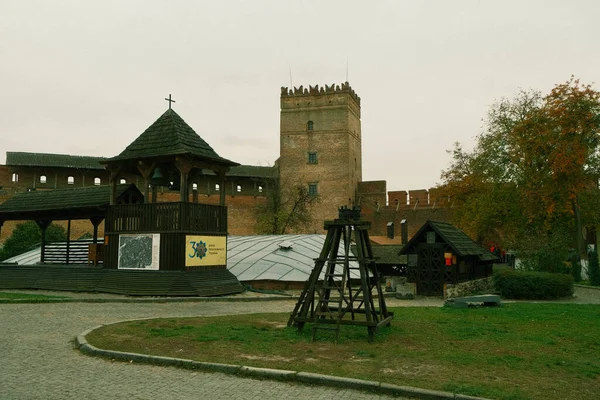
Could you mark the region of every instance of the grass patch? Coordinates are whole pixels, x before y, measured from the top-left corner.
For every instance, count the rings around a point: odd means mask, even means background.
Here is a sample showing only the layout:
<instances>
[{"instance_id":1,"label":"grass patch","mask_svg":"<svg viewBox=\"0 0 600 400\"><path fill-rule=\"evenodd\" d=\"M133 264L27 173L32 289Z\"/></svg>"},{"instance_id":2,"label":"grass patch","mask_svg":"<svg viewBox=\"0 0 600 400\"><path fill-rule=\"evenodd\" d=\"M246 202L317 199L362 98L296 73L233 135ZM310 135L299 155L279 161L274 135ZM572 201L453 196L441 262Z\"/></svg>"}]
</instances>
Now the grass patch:
<instances>
[{"instance_id":1,"label":"grass patch","mask_svg":"<svg viewBox=\"0 0 600 400\"><path fill-rule=\"evenodd\" d=\"M14 293L6 292L0 292L0 299L17 300L46 300L65 299L69 297L61 296L40 295L36 294Z\"/></svg>"},{"instance_id":2,"label":"grass patch","mask_svg":"<svg viewBox=\"0 0 600 400\"><path fill-rule=\"evenodd\" d=\"M338 344L321 334L316 342L311 341L312 332L309 324L301 334L294 328L286 328L288 314L261 314L195 318L145 320L107 326L93 332L87 339L91 344L100 348L167 356L214 362L303 371L357 378L500 399L544 399L555 398L596 399L600 388L600 305L518 303L496 308L460 309L442 308L403 308L394 310L396 317L391 326L378 332L373 343L368 343L366 328L342 326Z\"/></svg>"}]
</instances>

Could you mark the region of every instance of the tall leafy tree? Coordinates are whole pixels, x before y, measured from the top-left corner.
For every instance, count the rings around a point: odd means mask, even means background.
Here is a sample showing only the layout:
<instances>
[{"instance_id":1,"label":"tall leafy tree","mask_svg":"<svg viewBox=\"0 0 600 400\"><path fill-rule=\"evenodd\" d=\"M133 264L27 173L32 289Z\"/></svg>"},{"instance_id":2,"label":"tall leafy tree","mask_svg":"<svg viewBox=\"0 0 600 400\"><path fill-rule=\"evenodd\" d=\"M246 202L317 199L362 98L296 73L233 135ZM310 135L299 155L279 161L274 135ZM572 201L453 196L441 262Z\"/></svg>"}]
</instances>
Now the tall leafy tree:
<instances>
[{"instance_id":1,"label":"tall leafy tree","mask_svg":"<svg viewBox=\"0 0 600 400\"><path fill-rule=\"evenodd\" d=\"M535 236L552 242L552 248L557 248L557 238L567 237L561 246L576 245L580 253L584 254L581 227L587 224L595 224L600 221L597 210L600 203L597 178L600 171L600 94L589 85L583 85L573 78L556 86L544 97L539 91L522 91L512 100L503 99L491 107L486 120L484 132L477 137L473 151L464 151L459 143L454 147L452 163L442 174L444 189L456 206L455 216L459 224L482 241L491 241L517 248L533 241L525 239Z\"/></svg>"}]
</instances>

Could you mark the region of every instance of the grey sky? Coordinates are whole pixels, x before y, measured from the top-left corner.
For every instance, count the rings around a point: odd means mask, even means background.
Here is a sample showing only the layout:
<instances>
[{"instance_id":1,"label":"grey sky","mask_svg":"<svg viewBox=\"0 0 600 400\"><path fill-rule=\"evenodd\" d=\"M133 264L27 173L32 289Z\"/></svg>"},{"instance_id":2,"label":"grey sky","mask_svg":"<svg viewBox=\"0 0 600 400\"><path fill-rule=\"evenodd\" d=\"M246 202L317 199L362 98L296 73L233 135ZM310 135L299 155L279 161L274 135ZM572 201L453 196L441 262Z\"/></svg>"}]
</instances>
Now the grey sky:
<instances>
[{"instance_id":1,"label":"grey sky","mask_svg":"<svg viewBox=\"0 0 600 400\"><path fill-rule=\"evenodd\" d=\"M222 156L244 164L272 165L279 153L279 87L290 85L289 65L294 86L344 82L348 59L349 81L362 101L363 180L388 180L388 190L418 189L433 186L450 160L446 152L456 140L471 146L490 104L503 96L512 97L520 87L547 91L573 74L587 84L600 80L600 1L447 1L262 1L166 1L0 0L0 138L0 164L5 162L5 151L22 151L114 156L139 135L169 107L164 99L170 92L176 101L173 108Z\"/></svg>"}]
</instances>

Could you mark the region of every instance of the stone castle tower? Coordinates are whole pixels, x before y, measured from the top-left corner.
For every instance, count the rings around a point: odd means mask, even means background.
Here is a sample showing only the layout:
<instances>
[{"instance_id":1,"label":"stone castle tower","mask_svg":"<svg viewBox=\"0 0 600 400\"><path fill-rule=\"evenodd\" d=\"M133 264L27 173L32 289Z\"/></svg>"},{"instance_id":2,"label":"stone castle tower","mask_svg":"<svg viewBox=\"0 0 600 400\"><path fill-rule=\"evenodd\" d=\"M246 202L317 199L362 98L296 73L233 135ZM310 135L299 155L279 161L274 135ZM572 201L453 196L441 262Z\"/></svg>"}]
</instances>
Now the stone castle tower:
<instances>
[{"instance_id":1,"label":"stone castle tower","mask_svg":"<svg viewBox=\"0 0 600 400\"><path fill-rule=\"evenodd\" d=\"M313 223L309 231L319 232L323 230L323 221L337 218L339 206L350 205L355 201L358 182L362 182L361 123L360 99L346 81L342 85L299 87L292 90L282 86L280 102L280 152L279 165L281 185L300 184L305 185L310 193L319 194L320 201L312 207Z\"/></svg>"}]
</instances>

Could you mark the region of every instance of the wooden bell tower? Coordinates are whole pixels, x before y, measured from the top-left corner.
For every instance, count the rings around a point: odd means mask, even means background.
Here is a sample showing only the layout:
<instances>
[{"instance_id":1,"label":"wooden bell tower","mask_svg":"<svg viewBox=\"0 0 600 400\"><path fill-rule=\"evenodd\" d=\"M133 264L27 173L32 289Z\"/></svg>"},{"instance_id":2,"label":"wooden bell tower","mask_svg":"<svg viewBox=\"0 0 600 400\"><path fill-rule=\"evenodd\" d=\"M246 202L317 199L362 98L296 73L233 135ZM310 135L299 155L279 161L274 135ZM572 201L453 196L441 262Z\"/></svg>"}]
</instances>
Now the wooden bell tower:
<instances>
[{"instance_id":1,"label":"wooden bell tower","mask_svg":"<svg viewBox=\"0 0 600 400\"><path fill-rule=\"evenodd\" d=\"M314 341L319 330L332 330L337 341L341 325L367 326L369 341L373 340L374 334L380 326L388 326L394 316L387 309L379 281L379 276L368 235L370 222L360 220L360 207L341 207L339 211L339 218L333 221L326 221L324 227L328 232L319 258L315 260L315 266L295 307L288 322L288 326L295 326L302 331L306 322L312 323ZM356 254L352 254L350 246L353 236L356 246ZM351 279L351 270L357 270L360 279ZM378 299L373 298L374 290ZM323 280L319 279L324 271Z\"/></svg>"}]
</instances>

